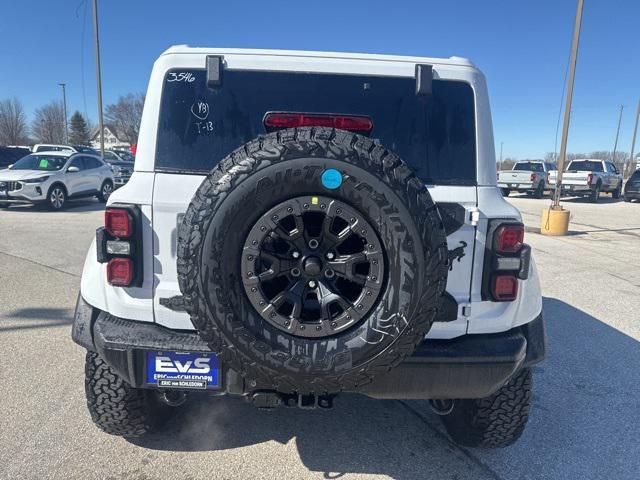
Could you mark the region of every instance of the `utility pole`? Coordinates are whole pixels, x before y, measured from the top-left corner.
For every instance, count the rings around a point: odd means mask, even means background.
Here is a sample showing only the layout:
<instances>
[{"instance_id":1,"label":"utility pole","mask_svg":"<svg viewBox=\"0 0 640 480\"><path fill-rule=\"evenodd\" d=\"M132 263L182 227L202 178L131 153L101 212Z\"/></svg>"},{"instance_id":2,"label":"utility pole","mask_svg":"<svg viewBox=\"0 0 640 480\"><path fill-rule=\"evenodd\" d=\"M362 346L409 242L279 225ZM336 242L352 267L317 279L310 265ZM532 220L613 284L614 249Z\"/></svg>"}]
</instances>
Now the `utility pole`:
<instances>
[{"instance_id":1,"label":"utility pole","mask_svg":"<svg viewBox=\"0 0 640 480\"><path fill-rule=\"evenodd\" d=\"M638 127L638 123L640 116L640 99L638 103L636 115L634 131L633 131L631 147L630 151L629 164L626 169L626 177L630 176L634 168L635 168L633 164L634 160L634 153L636 137Z\"/></svg>"},{"instance_id":2,"label":"utility pole","mask_svg":"<svg viewBox=\"0 0 640 480\"><path fill-rule=\"evenodd\" d=\"M98 97L98 115L100 139L100 147L101 155L104 156L104 126L102 104L103 106L102 97L101 72L99 39L98 20L98 13L97 0L93 0L93 13L94 37L96 60L97 93Z\"/></svg>"},{"instance_id":3,"label":"utility pole","mask_svg":"<svg viewBox=\"0 0 640 480\"><path fill-rule=\"evenodd\" d=\"M568 134L573 91L579 43L583 8L584 0L578 0L578 4L574 27L571 54L569 77L564 115L560 153L557 164L557 175L555 188L553 196L552 209L559 210L560 206L559 204L562 185L562 179L566 156Z\"/></svg>"},{"instance_id":4,"label":"utility pole","mask_svg":"<svg viewBox=\"0 0 640 480\"><path fill-rule=\"evenodd\" d=\"M500 156L499 165L499 169L502 170L503 152L503 143L505 143L501 141L500 146Z\"/></svg>"},{"instance_id":5,"label":"utility pole","mask_svg":"<svg viewBox=\"0 0 640 480\"><path fill-rule=\"evenodd\" d=\"M59 83L58 85L62 87L63 101L64 123L65 134L64 139L65 144L68 144L69 140L68 133L68 122L67 113L66 90L66 84L64 83Z\"/></svg>"},{"instance_id":6,"label":"utility pole","mask_svg":"<svg viewBox=\"0 0 640 480\"><path fill-rule=\"evenodd\" d=\"M616 154L620 128L621 124L622 115L624 107L624 105L620 105L619 119L618 120L616 135L615 139L613 152L612 157L612 162L615 162L615 156Z\"/></svg>"}]
</instances>

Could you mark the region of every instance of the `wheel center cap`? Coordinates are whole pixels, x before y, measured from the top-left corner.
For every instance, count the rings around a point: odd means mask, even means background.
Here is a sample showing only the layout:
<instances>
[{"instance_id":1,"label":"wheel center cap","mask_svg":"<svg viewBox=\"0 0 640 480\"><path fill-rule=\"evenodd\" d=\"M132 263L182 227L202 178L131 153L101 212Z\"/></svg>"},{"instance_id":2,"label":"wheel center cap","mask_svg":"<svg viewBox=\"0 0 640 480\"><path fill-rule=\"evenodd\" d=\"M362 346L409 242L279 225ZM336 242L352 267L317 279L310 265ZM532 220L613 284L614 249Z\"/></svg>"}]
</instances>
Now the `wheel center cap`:
<instances>
[{"instance_id":1,"label":"wheel center cap","mask_svg":"<svg viewBox=\"0 0 640 480\"><path fill-rule=\"evenodd\" d=\"M322 270L322 262L318 257L312 256L304 260L303 269L306 275L315 276L319 275Z\"/></svg>"}]
</instances>

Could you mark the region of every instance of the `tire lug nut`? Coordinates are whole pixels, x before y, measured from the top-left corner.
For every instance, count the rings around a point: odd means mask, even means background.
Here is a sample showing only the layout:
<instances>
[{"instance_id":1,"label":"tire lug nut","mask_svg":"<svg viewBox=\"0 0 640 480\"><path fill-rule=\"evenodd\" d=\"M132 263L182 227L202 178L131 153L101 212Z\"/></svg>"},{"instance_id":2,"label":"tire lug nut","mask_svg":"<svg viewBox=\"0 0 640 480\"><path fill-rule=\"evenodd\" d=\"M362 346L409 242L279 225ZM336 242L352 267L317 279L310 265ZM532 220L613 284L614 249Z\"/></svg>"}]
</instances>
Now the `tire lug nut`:
<instances>
[{"instance_id":1,"label":"tire lug nut","mask_svg":"<svg viewBox=\"0 0 640 480\"><path fill-rule=\"evenodd\" d=\"M308 244L310 249L315 249L319 246L319 242L315 239L311 239Z\"/></svg>"},{"instance_id":2,"label":"tire lug nut","mask_svg":"<svg viewBox=\"0 0 640 480\"><path fill-rule=\"evenodd\" d=\"M300 257L300 253L296 251L295 250L292 254L292 256L295 260L296 259Z\"/></svg>"},{"instance_id":3,"label":"tire lug nut","mask_svg":"<svg viewBox=\"0 0 640 480\"><path fill-rule=\"evenodd\" d=\"M315 288L317 284L316 283L314 280L310 280L308 283L308 287L311 288Z\"/></svg>"},{"instance_id":4,"label":"tire lug nut","mask_svg":"<svg viewBox=\"0 0 640 480\"><path fill-rule=\"evenodd\" d=\"M333 260L335 258L335 254L332 252L327 252L326 257L329 260Z\"/></svg>"}]
</instances>

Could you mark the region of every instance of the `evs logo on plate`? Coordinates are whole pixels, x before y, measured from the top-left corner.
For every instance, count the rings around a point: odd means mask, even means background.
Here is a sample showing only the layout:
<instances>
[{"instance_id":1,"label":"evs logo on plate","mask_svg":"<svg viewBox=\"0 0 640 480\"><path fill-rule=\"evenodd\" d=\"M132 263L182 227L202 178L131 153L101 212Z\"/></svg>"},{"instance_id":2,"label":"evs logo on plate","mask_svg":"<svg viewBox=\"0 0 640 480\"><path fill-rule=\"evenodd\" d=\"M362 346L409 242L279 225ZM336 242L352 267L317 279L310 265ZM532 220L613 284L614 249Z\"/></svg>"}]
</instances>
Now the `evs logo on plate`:
<instances>
[{"instance_id":1,"label":"evs logo on plate","mask_svg":"<svg viewBox=\"0 0 640 480\"><path fill-rule=\"evenodd\" d=\"M147 355L147 383L163 387L186 389L193 388L197 389L214 388L219 387L219 367L217 358L214 354L149 351Z\"/></svg>"}]
</instances>

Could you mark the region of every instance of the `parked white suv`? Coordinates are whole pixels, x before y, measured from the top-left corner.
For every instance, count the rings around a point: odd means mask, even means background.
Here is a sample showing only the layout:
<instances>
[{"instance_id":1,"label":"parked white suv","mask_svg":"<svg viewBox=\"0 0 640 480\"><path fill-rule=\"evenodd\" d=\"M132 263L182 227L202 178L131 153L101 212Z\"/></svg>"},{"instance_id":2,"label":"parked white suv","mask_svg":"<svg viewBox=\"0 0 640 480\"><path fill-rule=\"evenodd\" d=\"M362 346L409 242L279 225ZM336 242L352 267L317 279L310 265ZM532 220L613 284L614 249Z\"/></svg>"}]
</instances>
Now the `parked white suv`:
<instances>
[{"instance_id":1,"label":"parked white suv","mask_svg":"<svg viewBox=\"0 0 640 480\"><path fill-rule=\"evenodd\" d=\"M496 164L487 90L483 75L469 60L292 51L195 49L175 46L156 60L146 96L134 172L129 182L109 198L104 227L99 229L85 261L72 336L86 350L86 399L93 421L107 433L138 437L158 426L189 394L240 395L258 407L290 406L327 408L340 392L356 392L376 398L429 399L454 440L464 445L498 447L515 442L525 427L532 398L531 367L546 356L540 285L518 210L504 200L496 183Z\"/></svg>"},{"instance_id":2,"label":"parked white suv","mask_svg":"<svg viewBox=\"0 0 640 480\"><path fill-rule=\"evenodd\" d=\"M95 196L105 203L113 191L114 185L113 173L110 166L94 155L77 153L69 151L52 151L27 155L6 169L0 170L0 207L6 207L13 203L46 203L52 210L58 210L64 207L68 199Z\"/></svg>"}]
</instances>

